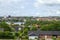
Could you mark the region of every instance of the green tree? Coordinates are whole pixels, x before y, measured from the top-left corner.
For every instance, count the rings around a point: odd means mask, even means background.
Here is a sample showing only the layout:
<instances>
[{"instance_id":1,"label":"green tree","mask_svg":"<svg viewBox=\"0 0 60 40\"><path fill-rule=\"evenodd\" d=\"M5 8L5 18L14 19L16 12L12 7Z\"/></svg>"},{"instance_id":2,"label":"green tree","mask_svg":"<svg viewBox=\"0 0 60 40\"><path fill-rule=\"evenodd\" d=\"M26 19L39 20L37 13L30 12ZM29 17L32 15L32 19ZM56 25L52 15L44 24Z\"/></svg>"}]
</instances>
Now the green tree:
<instances>
[{"instance_id":1,"label":"green tree","mask_svg":"<svg viewBox=\"0 0 60 40\"><path fill-rule=\"evenodd\" d=\"M4 29L4 31L12 31L12 29L7 23L3 21L3 22L0 23L0 27Z\"/></svg>"},{"instance_id":2,"label":"green tree","mask_svg":"<svg viewBox=\"0 0 60 40\"><path fill-rule=\"evenodd\" d=\"M60 21L55 21L52 25L52 23L47 25L43 25L41 26L41 30L52 31L60 31Z\"/></svg>"}]
</instances>

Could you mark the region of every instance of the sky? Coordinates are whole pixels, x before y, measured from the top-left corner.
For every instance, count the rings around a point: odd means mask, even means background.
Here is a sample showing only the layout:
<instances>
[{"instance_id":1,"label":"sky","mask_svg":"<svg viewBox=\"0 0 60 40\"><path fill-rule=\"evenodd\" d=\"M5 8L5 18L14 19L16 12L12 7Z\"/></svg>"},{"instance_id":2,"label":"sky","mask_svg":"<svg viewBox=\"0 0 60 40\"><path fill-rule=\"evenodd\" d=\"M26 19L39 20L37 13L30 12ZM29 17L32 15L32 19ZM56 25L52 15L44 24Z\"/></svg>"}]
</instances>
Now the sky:
<instances>
[{"instance_id":1,"label":"sky","mask_svg":"<svg viewBox=\"0 0 60 40\"><path fill-rule=\"evenodd\" d=\"M43 16L60 16L60 0L0 0L0 16L9 16L7 15L16 16L40 16L38 17Z\"/></svg>"}]
</instances>

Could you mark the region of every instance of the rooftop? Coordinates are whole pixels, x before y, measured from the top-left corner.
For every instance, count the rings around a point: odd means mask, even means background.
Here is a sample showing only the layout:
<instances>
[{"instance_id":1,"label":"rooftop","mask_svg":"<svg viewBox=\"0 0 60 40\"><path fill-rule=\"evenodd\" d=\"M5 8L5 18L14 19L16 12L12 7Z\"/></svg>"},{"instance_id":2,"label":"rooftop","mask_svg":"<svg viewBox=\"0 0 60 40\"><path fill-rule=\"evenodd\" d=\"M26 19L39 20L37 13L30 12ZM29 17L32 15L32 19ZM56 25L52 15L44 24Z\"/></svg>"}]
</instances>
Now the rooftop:
<instances>
[{"instance_id":1,"label":"rooftop","mask_svg":"<svg viewBox=\"0 0 60 40\"><path fill-rule=\"evenodd\" d=\"M29 31L28 34L29 36L39 36L40 34L47 35L60 35L60 31L44 31L39 30L35 31ZM34 35L32 35L32 34L33 34Z\"/></svg>"}]
</instances>

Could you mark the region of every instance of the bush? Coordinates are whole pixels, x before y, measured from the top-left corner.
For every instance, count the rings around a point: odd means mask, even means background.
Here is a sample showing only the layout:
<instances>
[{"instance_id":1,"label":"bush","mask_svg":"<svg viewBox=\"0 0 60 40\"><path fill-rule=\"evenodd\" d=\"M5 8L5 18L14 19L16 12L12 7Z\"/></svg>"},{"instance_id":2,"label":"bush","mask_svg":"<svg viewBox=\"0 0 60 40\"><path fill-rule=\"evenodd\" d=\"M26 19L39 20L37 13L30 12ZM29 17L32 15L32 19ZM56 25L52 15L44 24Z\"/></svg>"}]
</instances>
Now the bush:
<instances>
[{"instance_id":1,"label":"bush","mask_svg":"<svg viewBox=\"0 0 60 40\"><path fill-rule=\"evenodd\" d=\"M14 39L15 37L12 33L8 32L0 32L0 39Z\"/></svg>"}]
</instances>

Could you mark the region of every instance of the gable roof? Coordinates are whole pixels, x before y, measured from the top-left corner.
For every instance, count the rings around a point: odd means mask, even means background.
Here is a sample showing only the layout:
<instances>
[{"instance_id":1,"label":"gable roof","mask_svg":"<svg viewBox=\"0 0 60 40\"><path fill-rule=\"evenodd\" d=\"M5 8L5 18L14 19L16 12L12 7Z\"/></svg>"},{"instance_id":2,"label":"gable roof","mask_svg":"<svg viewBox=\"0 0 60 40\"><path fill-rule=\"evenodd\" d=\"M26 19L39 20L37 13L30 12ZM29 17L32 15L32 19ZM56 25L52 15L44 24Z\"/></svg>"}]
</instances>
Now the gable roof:
<instances>
[{"instance_id":1,"label":"gable roof","mask_svg":"<svg viewBox=\"0 0 60 40\"><path fill-rule=\"evenodd\" d=\"M60 31L37 31L37 34L40 35L40 34L47 35L60 35Z\"/></svg>"},{"instance_id":2,"label":"gable roof","mask_svg":"<svg viewBox=\"0 0 60 40\"><path fill-rule=\"evenodd\" d=\"M38 34L37 35L35 31L29 31L28 34L30 36L37 36Z\"/></svg>"},{"instance_id":3,"label":"gable roof","mask_svg":"<svg viewBox=\"0 0 60 40\"><path fill-rule=\"evenodd\" d=\"M60 35L60 31L44 31L38 30L36 31L29 31L28 34L29 36L33 36L32 34L36 34L34 36L37 36L42 35L40 34L47 35ZM32 32L33 32L34 33L32 33Z\"/></svg>"}]
</instances>

